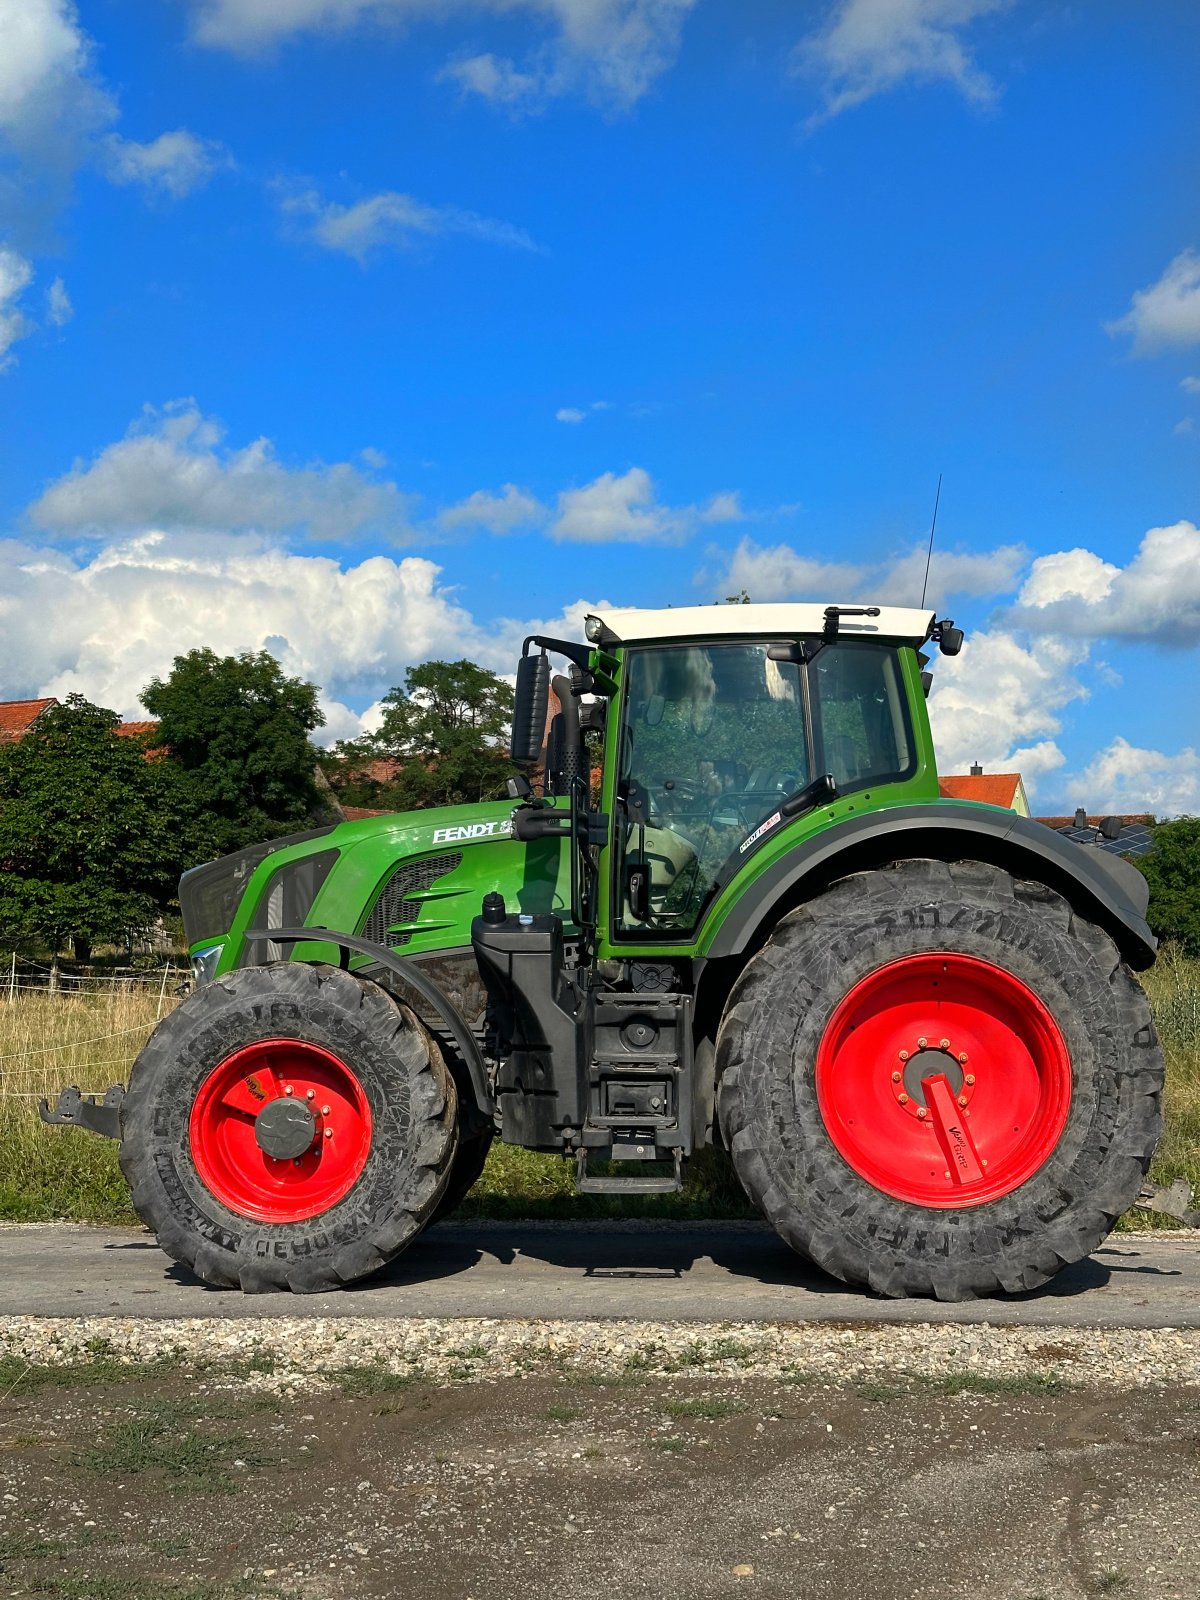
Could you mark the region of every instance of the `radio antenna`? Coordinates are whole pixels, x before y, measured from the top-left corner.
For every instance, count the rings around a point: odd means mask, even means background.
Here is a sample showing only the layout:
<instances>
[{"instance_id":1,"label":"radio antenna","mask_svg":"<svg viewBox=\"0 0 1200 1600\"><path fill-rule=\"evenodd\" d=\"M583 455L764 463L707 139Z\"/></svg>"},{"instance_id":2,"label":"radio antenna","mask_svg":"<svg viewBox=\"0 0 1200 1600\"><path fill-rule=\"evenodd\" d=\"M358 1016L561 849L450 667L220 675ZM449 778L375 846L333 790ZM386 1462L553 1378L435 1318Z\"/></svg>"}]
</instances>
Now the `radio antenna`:
<instances>
[{"instance_id":1,"label":"radio antenna","mask_svg":"<svg viewBox=\"0 0 1200 1600\"><path fill-rule=\"evenodd\" d=\"M939 473L931 526L925 573L921 599L921 608L924 608L930 570L931 559L942 484L942 474Z\"/></svg>"}]
</instances>

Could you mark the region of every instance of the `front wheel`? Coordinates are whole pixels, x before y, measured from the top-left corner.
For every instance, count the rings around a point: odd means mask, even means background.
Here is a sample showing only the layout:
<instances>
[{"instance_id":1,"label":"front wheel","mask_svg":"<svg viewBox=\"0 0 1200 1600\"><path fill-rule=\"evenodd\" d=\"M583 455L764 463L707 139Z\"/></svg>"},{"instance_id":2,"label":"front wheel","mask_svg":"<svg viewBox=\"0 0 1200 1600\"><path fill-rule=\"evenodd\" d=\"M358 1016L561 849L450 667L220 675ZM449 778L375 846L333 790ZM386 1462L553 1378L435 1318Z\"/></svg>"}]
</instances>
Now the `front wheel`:
<instances>
[{"instance_id":1,"label":"front wheel","mask_svg":"<svg viewBox=\"0 0 1200 1600\"><path fill-rule=\"evenodd\" d=\"M380 987L336 968L280 963L237 972L190 995L155 1031L135 1064L122 1114L121 1162L136 1209L167 1251L209 1284L255 1291L283 1289L311 1292L337 1288L376 1270L400 1252L429 1221L446 1186L457 1142L455 1086L432 1039L412 1013Z\"/></svg>"},{"instance_id":2,"label":"front wheel","mask_svg":"<svg viewBox=\"0 0 1200 1600\"><path fill-rule=\"evenodd\" d=\"M846 878L784 920L735 985L718 1037L719 1111L723 1133L743 1185L786 1241L834 1275L891 1296L932 1295L949 1300L1033 1288L1095 1249L1135 1198L1159 1137L1163 1061L1146 1000L1108 937L1050 890L981 864L913 861Z\"/></svg>"}]
</instances>

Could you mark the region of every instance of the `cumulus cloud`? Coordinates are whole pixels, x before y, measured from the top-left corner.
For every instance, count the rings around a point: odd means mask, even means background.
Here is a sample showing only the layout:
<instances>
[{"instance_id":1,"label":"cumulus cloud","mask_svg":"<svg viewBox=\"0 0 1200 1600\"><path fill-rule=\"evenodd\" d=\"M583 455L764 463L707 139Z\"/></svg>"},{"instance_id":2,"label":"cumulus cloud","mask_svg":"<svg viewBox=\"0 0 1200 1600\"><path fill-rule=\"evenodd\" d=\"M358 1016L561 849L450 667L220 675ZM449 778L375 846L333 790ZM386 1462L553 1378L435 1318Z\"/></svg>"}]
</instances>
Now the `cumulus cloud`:
<instances>
[{"instance_id":1,"label":"cumulus cloud","mask_svg":"<svg viewBox=\"0 0 1200 1600\"><path fill-rule=\"evenodd\" d=\"M538 249L524 229L451 206L431 205L399 192L385 191L348 206L323 199L314 189L284 196L280 205L286 216L302 220L309 236L324 248L349 255L361 264L377 249L410 247L417 239L461 235L524 250Z\"/></svg>"},{"instance_id":2,"label":"cumulus cloud","mask_svg":"<svg viewBox=\"0 0 1200 1600\"><path fill-rule=\"evenodd\" d=\"M123 185L139 185L148 192L172 199L179 199L204 185L217 170L232 165L228 153L219 143L199 138L184 128L162 133L152 141L141 143L110 134L104 145L104 165L106 174L112 182Z\"/></svg>"},{"instance_id":3,"label":"cumulus cloud","mask_svg":"<svg viewBox=\"0 0 1200 1600\"><path fill-rule=\"evenodd\" d=\"M33 324L22 310L19 303L34 277L32 265L28 259L9 247L0 246L0 374L8 369L16 359L11 354L12 345L33 331Z\"/></svg>"},{"instance_id":4,"label":"cumulus cloud","mask_svg":"<svg viewBox=\"0 0 1200 1600\"><path fill-rule=\"evenodd\" d=\"M547 513L540 501L528 491L510 483L504 485L500 494L479 490L458 503L444 508L437 515L437 523L443 528L454 532L480 530L496 534L507 534L522 528L534 527L544 523Z\"/></svg>"},{"instance_id":5,"label":"cumulus cloud","mask_svg":"<svg viewBox=\"0 0 1200 1600\"><path fill-rule=\"evenodd\" d=\"M712 592L722 594L747 591L755 601L804 599L849 600L916 606L920 603L925 580L926 547L919 545L888 561L870 564L831 561L806 555L789 545L763 546L748 538L741 539ZM936 549L930 565L927 604L932 608L953 596L995 597L1011 591L1028 559L1027 549L1015 543L981 553Z\"/></svg>"},{"instance_id":6,"label":"cumulus cloud","mask_svg":"<svg viewBox=\"0 0 1200 1600\"><path fill-rule=\"evenodd\" d=\"M821 78L825 94L824 109L809 120L812 127L901 84L947 82L972 103L987 106L997 97L995 83L976 63L965 37L970 26L981 18L1005 8L1010 0L838 0L822 27L800 43L794 57L795 70Z\"/></svg>"},{"instance_id":7,"label":"cumulus cloud","mask_svg":"<svg viewBox=\"0 0 1200 1600\"><path fill-rule=\"evenodd\" d=\"M1187 248L1172 260L1156 283L1133 293L1130 310L1121 318L1105 325L1110 334L1132 335L1134 355L1151 355L1165 349L1200 343L1200 252ZM1196 381L1184 378L1183 386L1188 389Z\"/></svg>"},{"instance_id":8,"label":"cumulus cloud","mask_svg":"<svg viewBox=\"0 0 1200 1600\"><path fill-rule=\"evenodd\" d=\"M1029 790L1036 790L1040 778L1064 765L1064 756L1054 737L1061 731L1063 709L1088 693L1078 674L1088 655L1087 646L1075 641L1040 641L1036 649L1026 647L1011 633L995 628L969 635L959 656L939 659L928 707L941 771L966 770L975 760L991 771L1021 770Z\"/></svg>"},{"instance_id":9,"label":"cumulus cloud","mask_svg":"<svg viewBox=\"0 0 1200 1600\"><path fill-rule=\"evenodd\" d=\"M18 159L67 169L77 160L80 144L116 117L116 105L93 74L91 44L80 27L73 0L0 0L0 140Z\"/></svg>"},{"instance_id":10,"label":"cumulus cloud","mask_svg":"<svg viewBox=\"0 0 1200 1600\"><path fill-rule=\"evenodd\" d=\"M557 410L555 419L561 423L574 425L582 423L585 419L586 412L575 407L562 407Z\"/></svg>"},{"instance_id":11,"label":"cumulus cloud","mask_svg":"<svg viewBox=\"0 0 1200 1600\"><path fill-rule=\"evenodd\" d=\"M90 463L80 463L50 486L28 510L31 524L50 533L104 535L148 528L163 530L302 530L315 537L340 540L365 531L395 537L407 528L408 500L393 482L373 478L348 462L287 466L277 458L271 441L261 438L239 448L226 447L220 425L202 414L192 401L184 401L156 410L151 407L125 438L104 448Z\"/></svg>"},{"instance_id":12,"label":"cumulus cloud","mask_svg":"<svg viewBox=\"0 0 1200 1600\"><path fill-rule=\"evenodd\" d=\"M1173 755L1137 747L1118 735L1108 747L1097 753L1085 767L1064 780L1064 787L1092 812L1139 813L1148 811L1161 818L1187 814L1200 814L1200 754L1190 746Z\"/></svg>"},{"instance_id":13,"label":"cumulus cloud","mask_svg":"<svg viewBox=\"0 0 1200 1600\"><path fill-rule=\"evenodd\" d=\"M524 637L532 631L582 638L582 617L600 602L580 599L551 619L476 618L455 601L436 564L426 558L373 556L349 567L325 556L294 553L263 537L212 534L202 537L151 531L110 542L81 563L56 550L0 540L0 694L10 697L80 692L130 718L140 715L138 695L152 676L168 671L175 655L205 644L223 654L268 648L289 672L320 683L327 723L320 736L327 742L356 735L377 720L378 700L415 662L468 656L498 671L511 672ZM52 611L56 626L44 627Z\"/></svg>"},{"instance_id":14,"label":"cumulus cloud","mask_svg":"<svg viewBox=\"0 0 1200 1600\"><path fill-rule=\"evenodd\" d=\"M476 0L470 9L506 20L515 14L550 27L525 66L489 52L450 62L444 73L464 91L509 108L532 106L551 97L580 91L603 103L620 108L634 104L676 59L683 22L695 0ZM334 32L364 22L397 24L448 21L468 10L462 0L192 0L195 36L203 43L242 52L261 50L301 32Z\"/></svg>"},{"instance_id":15,"label":"cumulus cloud","mask_svg":"<svg viewBox=\"0 0 1200 1600\"><path fill-rule=\"evenodd\" d=\"M1082 548L1036 558L1007 620L1032 630L1086 637L1140 638L1178 649L1200 644L1200 528L1184 519L1172 525L1148 530L1132 562L1123 569Z\"/></svg>"},{"instance_id":16,"label":"cumulus cloud","mask_svg":"<svg viewBox=\"0 0 1200 1600\"><path fill-rule=\"evenodd\" d=\"M716 495L705 508L694 506L672 507L659 502L649 472L634 466L622 475L607 471L583 487L562 491L558 497L555 516L547 531L556 540L595 543L624 542L676 543L684 540L705 520L710 522L737 520L727 514L731 502L736 510L736 496Z\"/></svg>"}]
</instances>

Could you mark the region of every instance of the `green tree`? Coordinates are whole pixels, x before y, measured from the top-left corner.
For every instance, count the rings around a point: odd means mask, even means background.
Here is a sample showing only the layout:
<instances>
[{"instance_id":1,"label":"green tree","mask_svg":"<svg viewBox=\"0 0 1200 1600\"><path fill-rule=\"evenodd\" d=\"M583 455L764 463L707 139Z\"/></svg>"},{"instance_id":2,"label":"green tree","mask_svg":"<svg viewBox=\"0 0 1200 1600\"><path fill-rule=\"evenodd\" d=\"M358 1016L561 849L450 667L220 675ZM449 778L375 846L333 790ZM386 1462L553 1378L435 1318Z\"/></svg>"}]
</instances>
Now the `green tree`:
<instances>
[{"instance_id":1,"label":"green tree","mask_svg":"<svg viewBox=\"0 0 1200 1600\"><path fill-rule=\"evenodd\" d=\"M70 939L77 959L88 960L94 942L122 942L149 927L169 905L194 835L193 813L185 783L168 762L147 753L147 741L116 736L117 715L73 694L62 704L48 708L21 741L0 747L0 931L17 940L35 940L57 950Z\"/></svg>"},{"instance_id":2,"label":"green tree","mask_svg":"<svg viewBox=\"0 0 1200 1600\"><path fill-rule=\"evenodd\" d=\"M502 797L512 766L507 754L513 704L513 688L496 674L464 659L455 662L431 661L409 669L403 688L393 688L383 700L383 724L368 742L372 754L401 762L398 774L379 791L382 802L402 810L432 806L471 803Z\"/></svg>"},{"instance_id":3,"label":"green tree","mask_svg":"<svg viewBox=\"0 0 1200 1600\"><path fill-rule=\"evenodd\" d=\"M1158 938L1178 940L1188 956L1200 957L1200 817L1189 816L1158 825L1154 831L1154 851L1134 860L1147 879L1150 889L1148 920Z\"/></svg>"},{"instance_id":4,"label":"green tree","mask_svg":"<svg viewBox=\"0 0 1200 1600\"><path fill-rule=\"evenodd\" d=\"M200 811L210 822L217 852L231 851L253 842L304 828L319 803L313 777L316 756L307 736L325 721L317 703L317 686L285 675L276 659L266 651L221 657L205 647L177 657L166 679L154 678L143 692L141 701L160 724L158 739L168 752L169 760L189 775Z\"/></svg>"}]
</instances>

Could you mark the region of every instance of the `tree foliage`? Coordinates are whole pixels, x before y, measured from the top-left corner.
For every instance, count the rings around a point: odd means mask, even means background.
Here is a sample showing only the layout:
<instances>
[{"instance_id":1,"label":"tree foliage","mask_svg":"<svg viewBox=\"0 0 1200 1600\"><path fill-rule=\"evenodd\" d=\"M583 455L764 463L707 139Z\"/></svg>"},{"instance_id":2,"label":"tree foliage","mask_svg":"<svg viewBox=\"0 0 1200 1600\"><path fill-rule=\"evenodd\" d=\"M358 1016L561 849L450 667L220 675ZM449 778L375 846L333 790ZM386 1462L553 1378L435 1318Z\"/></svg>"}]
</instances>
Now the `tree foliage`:
<instances>
[{"instance_id":1,"label":"tree foliage","mask_svg":"<svg viewBox=\"0 0 1200 1600\"><path fill-rule=\"evenodd\" d=\"M329 775L343 799L356 804L400 810L471 803L502 797L512 767L506 752L513 705L513 688L495 673L464 659L455 662L431 661L409 669L403 687L395 687L384 697L381 729L364 739L339 746Z\"/></svg>"},{"instance_id":2,"label":"tree foliage","mask_svg":"<svg viewBox=\"0 0 1200 1600\"><path fill-rule=\"evenodd\" d=\"M49 707L20 741L0 747L0 930L12 938L35 940L57 950L70 939L79 958L86 960L93 942L121 942L150 926L168 905L194 839L194 813L185 782L169 762L147 756L147 741L117 736L118 715L71 694L64 703Z\"/></svg>"},{"instance_id":3,"label":"tree foliage","mask_svg":"<svg viewBox=\"0 0 1200 1600\"><path fill-rule=\"evenodd\" d=\"M1134 860L1147 879L1150 889L1148 917L1151 928L1159 938L1177 940L1190 957L1200 957L1200 817L1185 817L1159 825L1154 831L1154 851Z\"/></svg>"},{"instance_id":4,"label":"tree foliage","mask_svg":"<svg viewBox=\"0 0 1200 1600\"><path fill-rule=\"evenodd\" d=\"M228 852L256 841L304 828L318 803L313 777L315 757L308 735L324 722L315 685L284 674L277 660L266 651L221 657L205 647L175 658L171 673L164 679L154 678L142 693L142 702L160 724L158 739L169 753L169 760L189 775L198 806L210 824L215 853Z\"/></svg>"}]
</instances>

